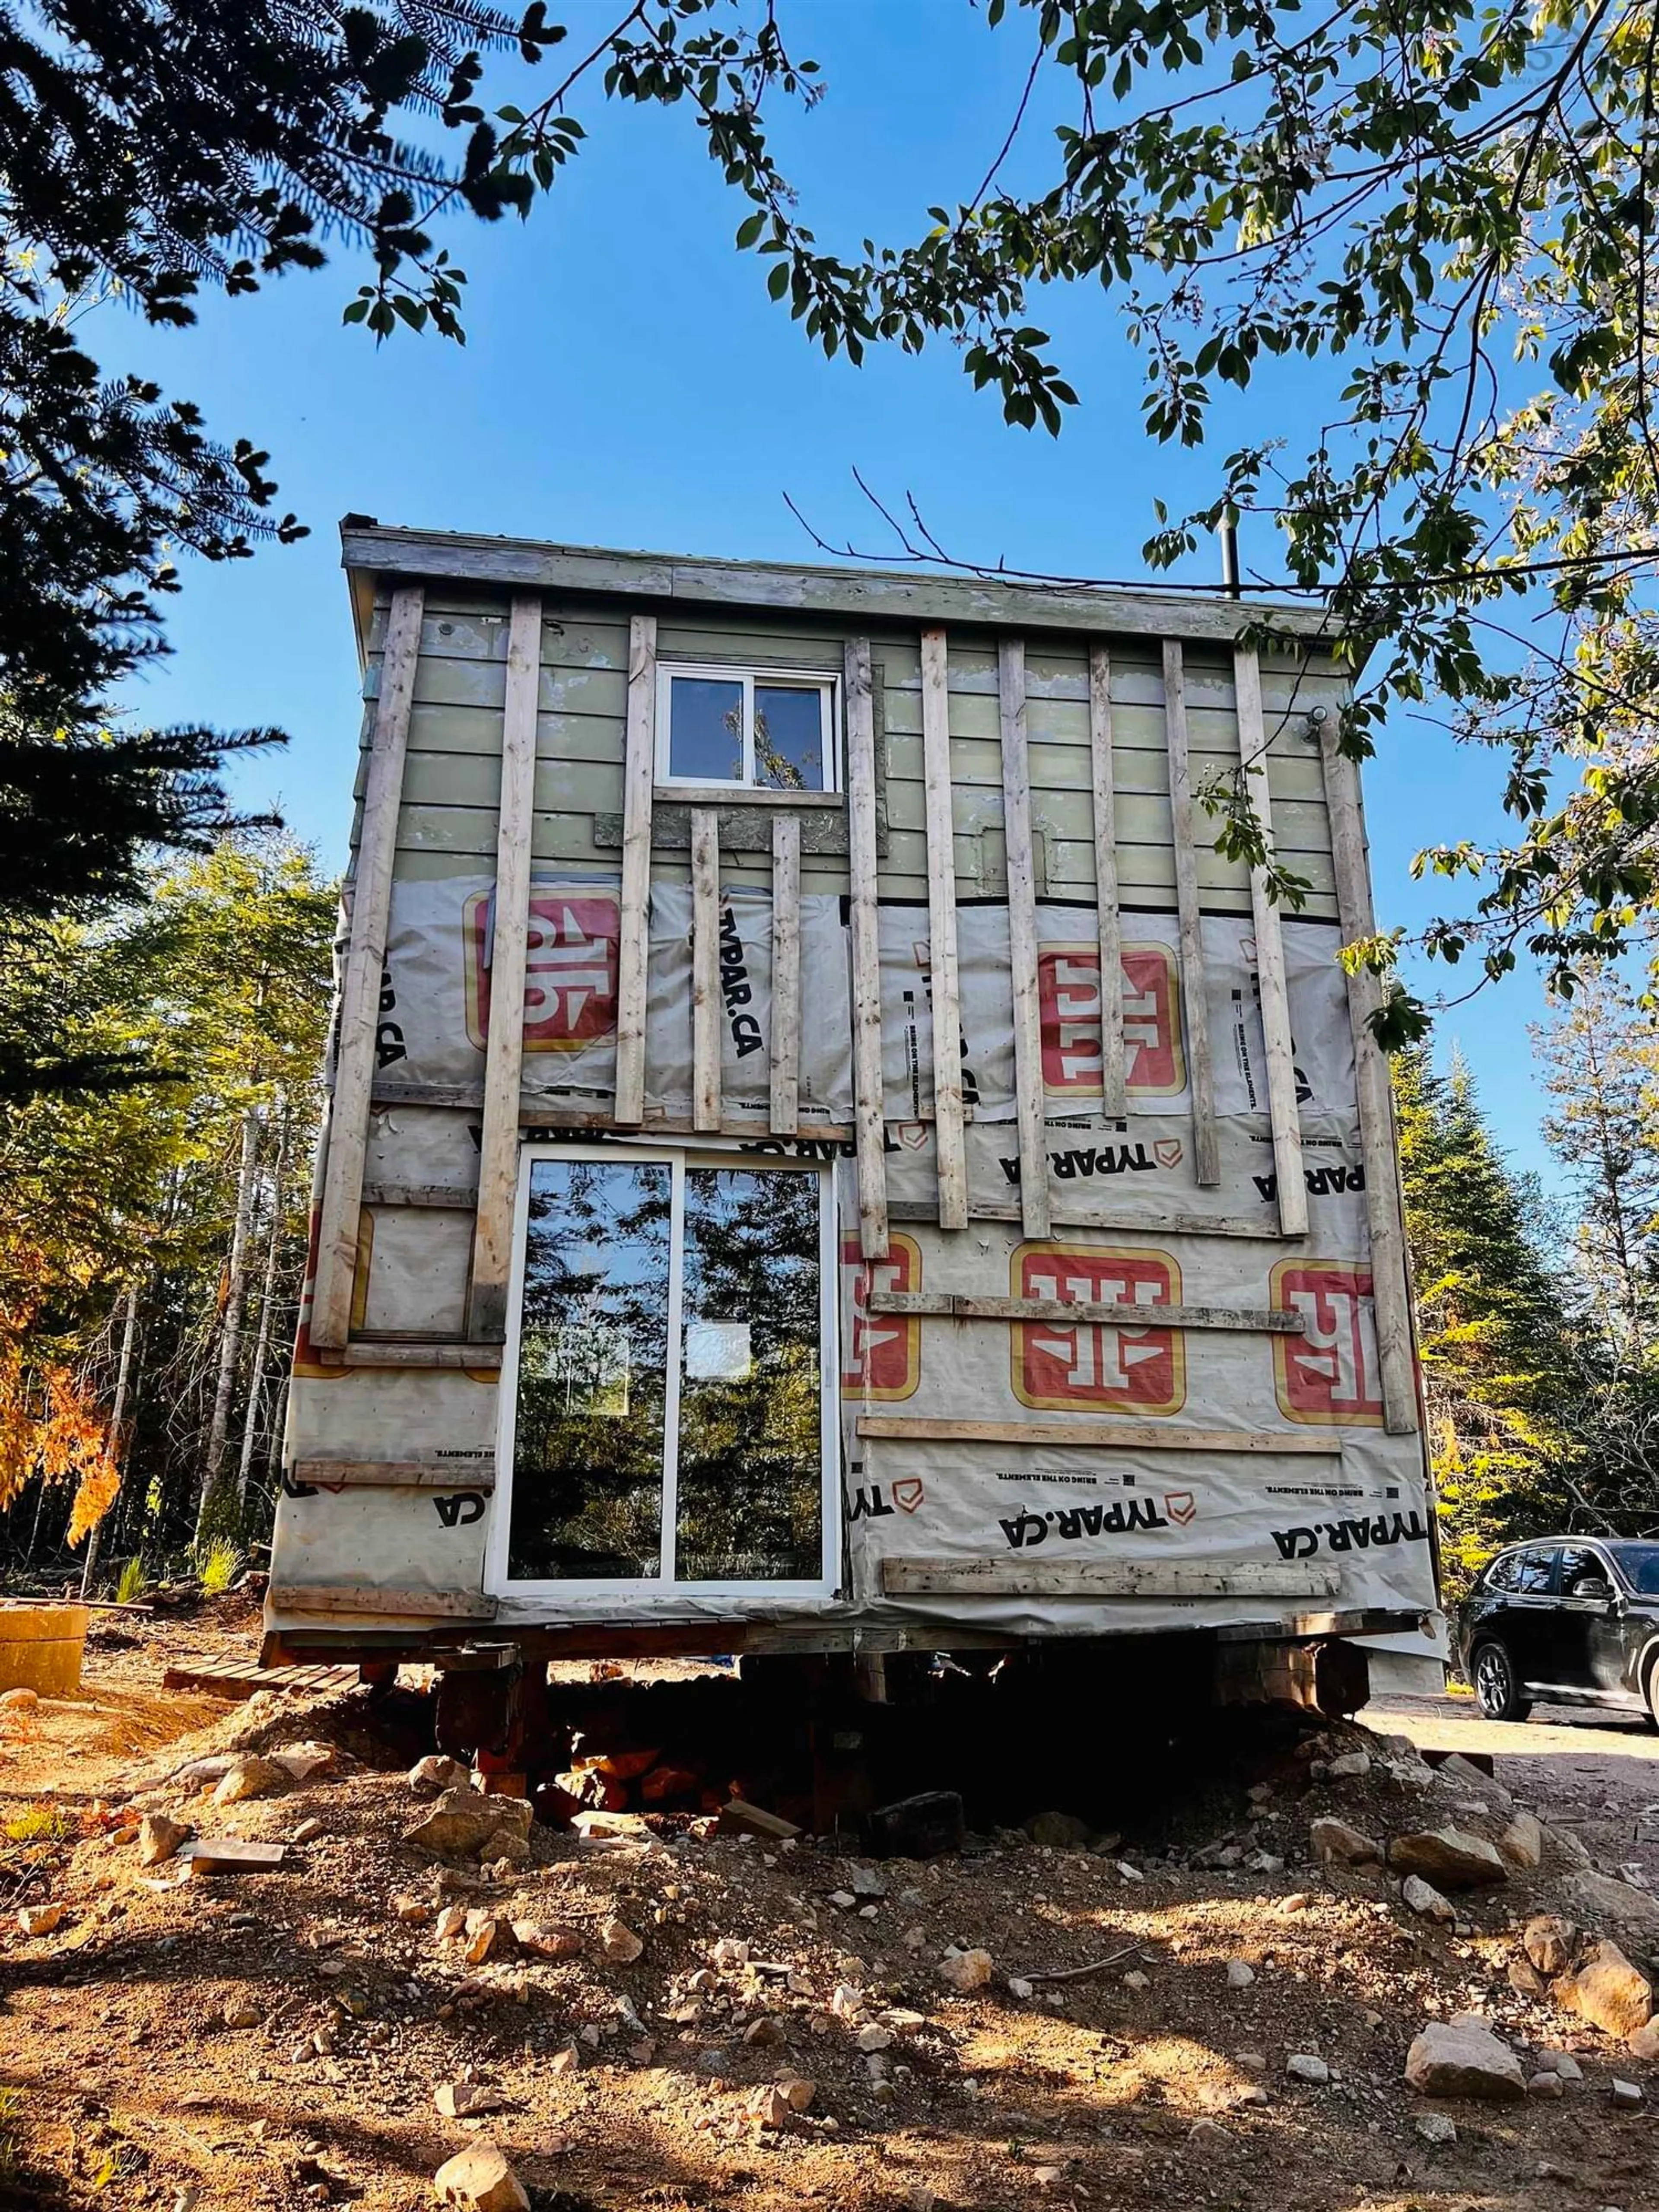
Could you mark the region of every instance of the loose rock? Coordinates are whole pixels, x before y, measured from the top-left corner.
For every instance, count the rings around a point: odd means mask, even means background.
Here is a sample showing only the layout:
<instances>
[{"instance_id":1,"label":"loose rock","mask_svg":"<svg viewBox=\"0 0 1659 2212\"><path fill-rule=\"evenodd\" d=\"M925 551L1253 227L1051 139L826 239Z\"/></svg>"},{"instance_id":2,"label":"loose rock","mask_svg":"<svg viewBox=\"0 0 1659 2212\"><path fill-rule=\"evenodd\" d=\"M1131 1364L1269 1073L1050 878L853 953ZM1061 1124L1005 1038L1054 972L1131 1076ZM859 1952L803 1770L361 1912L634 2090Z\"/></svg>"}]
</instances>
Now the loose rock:
<instances>
[{"instance_id":1,"label":"loose rock","mask_svg":"<svg viewBox=\"0 0 1659 2212\"><path fill-rule=\"evenodd\" d=\"M1287 2057L1285 2071L1288 2078L1311 2085L1322 2086L1330 2082L1330 2069L1327 2062L1316 2054L1297 2053Z\"/></svg>"},{"instance_id":2,"label":"loose rock","mask_svg":"<svg viewBox=\"0 0 1659 2212\"><path fill-rule=\"evenodd\" d=\"M1540 1864L1543 1854L1544 1840L1541 1825L1533 1814L1518 1809L1497 1840L1497 1850L1510 1866L1520 1871L1533 1870Z\"/></svg>"},{"instance_id":3,"label":"loose rock","mask_svg":"<svg viewBox=\"0 0 1659 2212\"><path fill-rule=\"evenodd\" d=\"M21 1908L17 1914L17 1923L21 1933L27 1936L36 1937L49 1935L58 1928L64 1918L65 1908L62 1904L53 1903Z\"/></svg>"},{"instance_id":4,"label":"loose rock","mask_svg":"<svg viewBox=\"0 0 1659 2212\"><path fill-rule=\"evenodd\" d=\"M521 1950L535 1955L555 1960L566 1959L579 1955L583 1947L581 1937L576 1932L528 1919L512 1922L512 1933Z\"/></svg>"},{"instance_id":5,"label":"loose rock","mask_svg":"<svg viewBox=\"0 0 1659 2212\"><path fill-rule=\"evenodd\" d=\"M137 1833L140 1862L146 1866L160 1864L172 1858L189 1836L190 1828L161 1814L151 1814L141 1820Z\"/></svg>"},{"instance_id":6,"label":"loose rock","mask_svg":"<svg viewBox=\"0 0 1659 2212\"><path fill-rule=\"evenodd\" d=\"M974 1948L964 1951L948 1951L940 1960L939 1973L950 1986L959 1993L966 1993L985 1986L992 1978L994 1963L990 1954L983 1949Z\"/></svg>"},{"instance_id":7,"label":"loose rock","mask_svg":"<svg viewBox=\"0 0 1659 2212\"><path fill-rule=\"evenodd\" d=\"M1647 1978L1638 1970L1616 1944L1604 1939L1590 1948L1576 1972L1558 1987L1557 1995L1591 2024L1622 2039L1632 2036L1647 2022L1653 2014L1653 1988Z\"/></svg>"},{"instance_id":8,"label":"loose rock","mask_svg":"<svg viewBox=\"0 0 1659 2212\"><path fill-rule=\"evenodd\" d=\"M1578 1942L1578 1931L1571 1923L1556 1915L1538 1915L1528 1920L1522 1934L1522 1946L1528 1961L1540 1975L1551 1979L1568 1972Z\"/></svg>"},{"instance_id":9,"label":"loose rock","mask_svg":"<svg viewBox=\"0 0 1659 2212\"><path fill-rule=\"evenodd\" d=\"M422 1796L435 1796L451 1788L471 1786L469 1771L463 1764L454 1759L434 1753L420 1759L408 1772L408 1785L413 1793Z\"/></svg>"},{"instance_id":10,"label":"loose rock","mask_svg":"<svg viewBox=\"0 0 1659 2212\"><path fill-rule=\"evenodd\" d=\"M1256 1979L1255 1970L1245 1960L1235 1959L1228 1960L1225 1970L1227 1984L1230 1988L1239 1990L1251 1986Z\"/></svg>"},{"instance_id":11,"label":"loose rock","mask_svg":"<svg viewBox=\"0 0 1659 2212\"><path fill-rule=\"evenodd\" d=\"M1644 2093L1639 2084L1616 2077L1610 2081L1610 2092L1613 2104L1620 2109L1637 2109L1644 2102Z\"/></svg>"},{"instance_id":12,"label":"loose rock","mask_svg":"<svg viewBox=\"0 0 1659 2212\"><path fill-rule=\"evenodd\" d=\"M1389 1863L1402 1873L1421 1875L1443 1890L1459 1890L1499 1883L1508 1880L1508 1868L1494 1846L1481 1837L1449 1826L1440 1829L1419 1832L1397 1838L1389 1848Z\"/></svg>"},{"instance_id":13,"label":"loose rock","mask_svg":"<svg viewBox=\"0 0 1659 2212\"><path fill-rule=\"evenodd\" d=\"M1443 2147L1455 2143L1457 2137L1455 2124L1449 2116L1440 2113L1426 2113L1416 2117L1413 2125L1419 2136L1431 2146Z\"/></svg>"},{"instance_id":14,"label":"loose rock","mask_svg":"<svg viewBox=\"0 0 1659 2212\"><path fill-rule=\"evenodd\" d=\"M247 1755L236 1759L213 1788L213 1802L223 1806L266 1796L287 1786L291 1778L274 1759L256 1755Z\"/></svg>"},{"instance_id":15,"label":"loose rock","mask_svg":"<svg viewBox=\"0 0 1659 2212\"><path fill-rule=\"evenodd\" d=\"M1420 2094L1501 2101L1516 2100L1526 2094L1526 2080L1516 2054L1481 2023L1462 2018L1449 2022L1429 2021L1412 2044L1406 2061L1405 2079Z\"/></svg>"},{"instance_id":16,"label":"loose rock","mask_svg":"<svg viewBox=\"0 0 1659 2212\"><path fill-rule=\"evenodd\" d=\"M629 1964L641 1957L645 1947L642 1939L619 1919L611 1918L605 1923L600 1932L601 1947L605 1957L614 1963Z\"/></svg>"},{"instance_id":17,"label":"loose rock","mask_svg":"<svg viewBox=\"0 0 1659 2212\"><path fill-rule=\"evenodd\" d=\"M1448 1899L1435 1887L1419 1875L1408 1875L1402 1886L1402 1899L1407 1908L1419 1915L1448 1924L1455 1918L1455 1911Z\"/></svg>"},{"instance_id":18,"label":"loose rock","mask_svg":"<svg viewBox=\"0 0 1659 2212\"><path fill-rule=\"evenodd\" d=\"M529 2212L530 2199L501 2149L493 2143L479 2143L447 2161L434 2176L434 2191L444 2203L459 2208L461 2212Z\"/></svg>"},{"instance_id":19,"label":"loose rock","mask_svg":"<svg viewBox=\"0 0 1659 2212\"><path fill-rule=\"evenodd\" d=\"M1380 1844L1375 1840L1344 1821L1327 1816L1312 1821L1310 1830L1310 1846L1315 1859L1361 1864L1379 1862L1383 1855Z\"/></svg>"}]
</instances>

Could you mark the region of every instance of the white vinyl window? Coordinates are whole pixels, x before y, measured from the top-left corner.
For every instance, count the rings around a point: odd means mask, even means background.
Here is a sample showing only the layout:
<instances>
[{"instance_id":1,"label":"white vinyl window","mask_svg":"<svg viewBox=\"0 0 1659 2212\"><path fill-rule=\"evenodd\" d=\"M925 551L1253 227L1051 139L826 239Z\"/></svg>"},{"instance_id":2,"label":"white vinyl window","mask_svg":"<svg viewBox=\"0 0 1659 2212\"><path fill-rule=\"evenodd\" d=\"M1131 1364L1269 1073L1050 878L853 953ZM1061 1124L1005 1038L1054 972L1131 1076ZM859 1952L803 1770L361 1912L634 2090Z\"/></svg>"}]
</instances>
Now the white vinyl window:
<instances>
[{"instance_id":1,"label":"white vinyl window","mask_svg":"<svg viewBox=\"0 0 1659 2212\"><path fill-rule=\"evenodd\" d=\"M745 671L727 665L661 663L658 673L656 778L659 784L823 794L838 790L837 683L833 676L774 670Z\"/></svg>"},{"instance_id":2,"label":"white vinyl window","mask_svg":"<svg viewBox=\"0 0 1659 2212\"><path fill-rule=\"evenodd\" d=\"M732 1152L623 1146L527 1147L520 1175L512 1309L502 1373L497 1496L490 1525L489 1587L498 1593L645 1606L684 1596L829 1595L834 1589L838 1532L834 1204L828 1170Z\"/></svg>"}]
</instances>

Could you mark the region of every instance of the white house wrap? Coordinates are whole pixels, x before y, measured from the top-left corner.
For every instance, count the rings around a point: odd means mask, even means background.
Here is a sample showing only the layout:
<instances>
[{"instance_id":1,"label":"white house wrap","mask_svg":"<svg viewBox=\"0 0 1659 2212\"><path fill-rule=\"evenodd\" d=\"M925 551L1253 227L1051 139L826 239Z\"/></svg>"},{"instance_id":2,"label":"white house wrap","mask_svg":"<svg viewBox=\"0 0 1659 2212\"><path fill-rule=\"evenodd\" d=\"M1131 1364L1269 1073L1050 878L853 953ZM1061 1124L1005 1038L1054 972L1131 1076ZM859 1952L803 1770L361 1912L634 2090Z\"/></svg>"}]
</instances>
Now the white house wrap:
<instances>
[{"instance_id":1,"label":"white house wrap","mask_svg":"<svg viewBox=\"0 0 1659 2212\"><path fill-rule=\"evenodd\" d=\"M1231 603L606 555L363 527L346 532L376 757L353 848L392 853L390 875L352 900L351 946L382 975L378 1010L347 998L289 1425L267 1619L288 1644L523 1632L704 1637L706 1650L849 1650L1198 1628L1273 1637L1400 1635L1435 1613L1437 1582L1385 1075L1338 949L1370 926L1356 775L1333 739L1344 681L1311 617L1276 613L1271 647L1238 643L1247 617ZM1304 903L1282 911L1213 847L1202 793L1243 765ZM523 964L523 1026L491 1017L495 978ZM380 700L394 589L398 687Z\"/></svg>"}]
</instances>

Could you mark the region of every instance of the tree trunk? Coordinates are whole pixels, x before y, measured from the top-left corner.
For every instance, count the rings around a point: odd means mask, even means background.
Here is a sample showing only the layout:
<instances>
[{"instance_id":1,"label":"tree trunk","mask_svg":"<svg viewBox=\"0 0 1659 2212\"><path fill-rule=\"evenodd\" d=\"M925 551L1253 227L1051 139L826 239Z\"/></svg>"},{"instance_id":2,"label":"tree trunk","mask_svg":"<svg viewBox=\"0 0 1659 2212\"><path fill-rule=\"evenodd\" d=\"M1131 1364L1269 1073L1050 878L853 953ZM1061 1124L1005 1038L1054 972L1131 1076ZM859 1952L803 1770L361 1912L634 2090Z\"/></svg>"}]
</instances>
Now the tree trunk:
<instances>
[{"instance_id":1,"label":"tree trunk","mask_svg":"<svg viewBox=\"0 0 1659 2212\"><path fill-rule=\"evenodd\" d=\"M248 1234L252 1207L259 1127L258 1110L251 1106L245 1112L237 1194L228 1264L227 1304L222 1336L216 1390L204 1462L196 1530L198 1543L204 1534L210 1503L220 1483L241 1341L243 1311L246 1286Z\"/></svg>"},{"instance_id":2,"label":"tree trunk","mask_svg":"<svg viewBox=\"0 0 1659 2212\"><path fill-rule=\"evenodd\" d=\"M120 1459L122 1477L125 1471L121 1432L125 1413L135 1342L139 1288L136 1280L128 1288L125 1299L125 1312L109 1431L111 1453ZM112 1522L119 1514L122 1502L120 1484L103 1520L94 1524L87 1537L80 1595L84 1601L89 1594L100 1548L100 1539L106 1521Z\"/></svg>"},{"instance_id":3,"label":"tree trunk","mask_svg":"<svg viewBox=\"0 0 1659 2212\"><path fill-rule=\"evenodd\" d=\"M271 1210L266 1256L238 1472L238 1495L245 1506L247 1496L270 1337L277 1267L283 1224L283 1188L287 1163L289 1116L285 1103L281 1112L276 1152L271 1176Z\"/></svg>"}]
</instances>

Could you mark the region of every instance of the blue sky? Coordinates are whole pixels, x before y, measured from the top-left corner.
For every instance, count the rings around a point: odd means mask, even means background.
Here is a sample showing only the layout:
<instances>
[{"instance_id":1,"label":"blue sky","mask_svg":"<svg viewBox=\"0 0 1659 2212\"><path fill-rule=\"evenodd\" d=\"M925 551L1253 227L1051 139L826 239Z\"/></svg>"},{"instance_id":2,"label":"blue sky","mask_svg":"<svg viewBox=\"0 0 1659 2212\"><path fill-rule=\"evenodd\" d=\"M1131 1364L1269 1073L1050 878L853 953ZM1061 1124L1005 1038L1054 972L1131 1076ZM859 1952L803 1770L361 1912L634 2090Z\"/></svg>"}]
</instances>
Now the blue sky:
<instances>
[{"instance_id":1,"label":"blue sky","mask_svg":"<svg viewBox=\"0 0 1659 2212\"><path fill-rule=\"evenodd\" d=\"M466 349L404 333L382 349L339 316L365 272L343 254L322 276L294 277L250 300L208 300L193 332L150 333L108 308L85 335L106 366L140 367L203 405L216 434L254 437L313 537L229 567L191 566L168 616L173 656L135 686L131 704L146 720L281 725L293 738L286 755L241 767L237 799L279 808L331 866L343 861L356 723L356 666L335 525L347 510L416 526L746 557L818 558L783 502L786 490L828 536L880 551L879 526L852 485L854 465L891 499L913 491L940 541L963 555L1081 574L1138 578L1157 495L1175 508L1213 495L1221 457L1241 435L1304 437L1322 396L1305 368L1278 368L1214 422L1210 447L1188 453L1150 443L1139 429L1140 368L1110 300L1095 294L1044 298L1036 310L1082 399L1059 441L1007 428L944 347L918 361L878 353L860 370L823 361L763 289L767 264L732 249L743 208L708 161L689 114L608 112L594 96L576 104L590 141L526 226L459 224L446 241L469 275ZM822 61L830 89L817 109L774 131L822 243L915 235L929 207L972 192L1012 122L1030 46L958 0L795 0L782 12L799 50ZM1434 910L1431 895L1407 880L1410 855L1426 842L1498 830L1496 764L1403 714L1387 732L1366 779L1380 920L1416 927ZM1440 1038L1461 1042L1516 1164L1546 1170L1527 1024L1542 1012L1536 982L1523 976L1445 1018ZM1034 115L1006 178L1037 174L1047 118ZM573 0L553 14L595 42L611 9ZM1243 545L1246 566L1276 573L1275 547L1262 526ZM1185 574L1215 573L1208 550Z\"/></svg>"}]
</instances>

